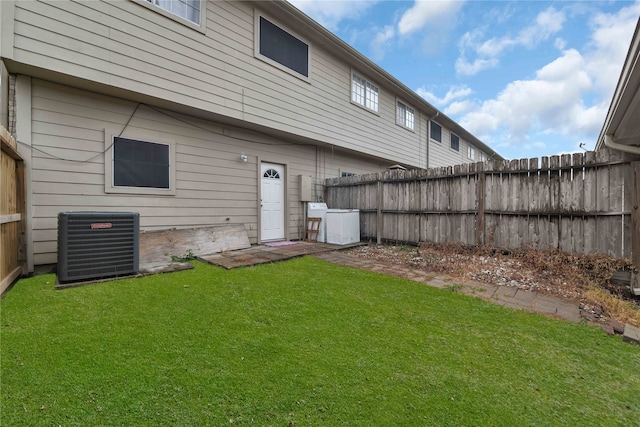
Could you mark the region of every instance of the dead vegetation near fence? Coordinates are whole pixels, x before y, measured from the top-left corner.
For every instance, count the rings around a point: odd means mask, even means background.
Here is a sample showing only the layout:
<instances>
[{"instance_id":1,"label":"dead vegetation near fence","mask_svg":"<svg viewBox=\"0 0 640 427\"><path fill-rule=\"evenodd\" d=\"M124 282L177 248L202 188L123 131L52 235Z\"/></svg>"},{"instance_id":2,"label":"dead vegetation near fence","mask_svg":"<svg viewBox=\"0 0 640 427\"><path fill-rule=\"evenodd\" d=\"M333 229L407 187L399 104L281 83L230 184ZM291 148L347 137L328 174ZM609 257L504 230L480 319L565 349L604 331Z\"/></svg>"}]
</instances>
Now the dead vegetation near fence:
<instances>
[{"instance_id":1,"label":"dead vegetation near fence","mask_svg":"<svg viewBox=\"0 0 640 427\"><path fill-rule=\"evenodd\" d=\"M612 258L598 255L579 255L563 253L559 251L519 250L501 250L485 246L472 246L453 243L438 244L430 243L422 243L418 246L406 245L370 245L352 249L352 255L366 259L374 259L379 262L409 267L427 272L451 276L459 279L470 280L498 285L516 287L520 289L563 298L580 304L583 312L588 312L597 320L605 321L612 319L640 327L640 300L632 296L628 288L612 282L612 277L616 271L625 270L630 271L634 268L629 260Z\"/></svg>"}]
</instances>

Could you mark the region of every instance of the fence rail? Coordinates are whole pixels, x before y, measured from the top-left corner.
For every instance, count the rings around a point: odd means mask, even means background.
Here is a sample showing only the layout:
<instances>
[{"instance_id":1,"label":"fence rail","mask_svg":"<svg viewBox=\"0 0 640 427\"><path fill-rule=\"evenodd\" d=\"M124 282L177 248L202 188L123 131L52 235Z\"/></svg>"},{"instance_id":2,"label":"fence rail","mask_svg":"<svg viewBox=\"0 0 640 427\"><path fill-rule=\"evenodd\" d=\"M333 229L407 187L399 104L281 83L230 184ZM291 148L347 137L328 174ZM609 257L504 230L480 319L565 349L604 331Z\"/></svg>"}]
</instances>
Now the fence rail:
<instances>
[{"instance_id":1,"label":"fence rail","mask_svg":"<svg viewBox=\"0 0 640 427\"><path fill-rule=\"evenodd\" d=\"M0 294L4 292L16 278L21 275L25 257L24 247L22 243L24 232L25 193L24 180L24 164L17 150L17 145L15 140L4 127L0 126L0 141L1 145L0 158L0 184L1 190L0 201Z\"/></svg>"},{"instance_id":2,"label":"fence rail","mask_svg":"<svg viewBox=\"0 0 640 427\"><path fill-rule=\"evenodd\" d=\"M425 170L391 171L375 174L330 179L326 180L326 199L330 208L361 209L361 237L368 239L414 242L428 241L437 243L454 242L475 245L487 244L497 247L513 249L525 247L543 250L558 249L568 253L591 254L597 253L617 258L631 258L636 267L640 269L640 223L638 206L640 198L640 159L620 152L604 150L595 152L508 161L494 161Z\"/></svg>"}]
</instances>

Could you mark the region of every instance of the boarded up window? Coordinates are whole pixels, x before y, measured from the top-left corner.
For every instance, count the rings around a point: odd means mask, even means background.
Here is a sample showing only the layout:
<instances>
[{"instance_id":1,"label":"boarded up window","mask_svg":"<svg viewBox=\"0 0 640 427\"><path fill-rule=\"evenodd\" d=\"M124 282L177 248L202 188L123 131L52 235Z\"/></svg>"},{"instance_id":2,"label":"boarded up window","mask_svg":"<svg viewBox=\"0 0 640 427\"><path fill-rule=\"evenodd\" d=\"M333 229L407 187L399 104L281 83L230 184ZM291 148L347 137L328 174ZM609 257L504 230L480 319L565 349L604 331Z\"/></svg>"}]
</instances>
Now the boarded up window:
<instances>
[{"instance_id":1,"label":"boarded up window","mask_svg":"<svg viewBox=\"0 0 640 427\"><path fill-rule=\"evenodd\" d=\"M309 46L299 39L263 17L260 17L260 28L259 53L264 56L306 77L309 77Z\"/></svg>"},{"instance_id":2,"label":"boarded up window","mask_svg":"<svg viewBox=\"0 0 640 427\"><path fill-rule=\"evenodd\" d=\"M115 137L113 151L113 174L114 186L121 187L140 187L166 189L170 189L170 172L169 145Z\"/></svg>"}]
</instances>

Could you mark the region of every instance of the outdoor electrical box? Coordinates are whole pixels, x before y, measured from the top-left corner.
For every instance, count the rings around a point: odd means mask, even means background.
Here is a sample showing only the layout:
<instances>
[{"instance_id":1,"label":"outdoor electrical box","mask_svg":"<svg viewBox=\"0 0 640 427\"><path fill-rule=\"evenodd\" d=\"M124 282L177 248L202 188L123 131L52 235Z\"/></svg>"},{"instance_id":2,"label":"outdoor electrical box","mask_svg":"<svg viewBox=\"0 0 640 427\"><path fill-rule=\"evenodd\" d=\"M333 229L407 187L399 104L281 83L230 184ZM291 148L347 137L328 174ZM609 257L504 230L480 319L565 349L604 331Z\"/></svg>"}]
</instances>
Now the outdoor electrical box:
<instances>
[{"instance_id":1,"label":"outdoor electrical box","mask_svg":"<svg viewBox=\"0 0 640 427\"><path fill-rule=\"evenodd\" d=\"M300 201L305 202L309 202L314 201L313 196L313 180L311 176L300 175L299 178L300 197Z\"/></svg>"}]
</instances>

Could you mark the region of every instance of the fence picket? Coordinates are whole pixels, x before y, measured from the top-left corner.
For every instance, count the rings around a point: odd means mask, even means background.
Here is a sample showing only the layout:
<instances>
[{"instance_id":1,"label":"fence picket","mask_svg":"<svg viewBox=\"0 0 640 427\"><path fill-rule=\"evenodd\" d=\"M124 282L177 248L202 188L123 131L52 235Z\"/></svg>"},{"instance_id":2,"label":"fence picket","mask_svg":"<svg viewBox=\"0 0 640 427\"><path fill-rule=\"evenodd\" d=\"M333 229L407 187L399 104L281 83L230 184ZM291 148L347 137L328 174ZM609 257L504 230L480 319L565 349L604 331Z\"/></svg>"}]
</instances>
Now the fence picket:
<instances>
[{"instance_id":1,"label":"fence picket","mask_svg":"<svg viewBox=\"0 0 640 427\"><path fill-rule=\"evenodd\" d=\"M508 161L494 161L425 170L402 171L397 170L357 177L326 180L327 200L331 208L357 208L365 210L361 215L361 229L364 237L397 241L418 242L423 240L441 243L453 241L468 244L484 244L506 248L530 247L543 250L560 249L566 252L591 254L598 253L618 257L631 257L633 245L631 215L633 209L630 198L635 197L630 158L603 150L595 152Z\"/></svg>"}]
</instances>

